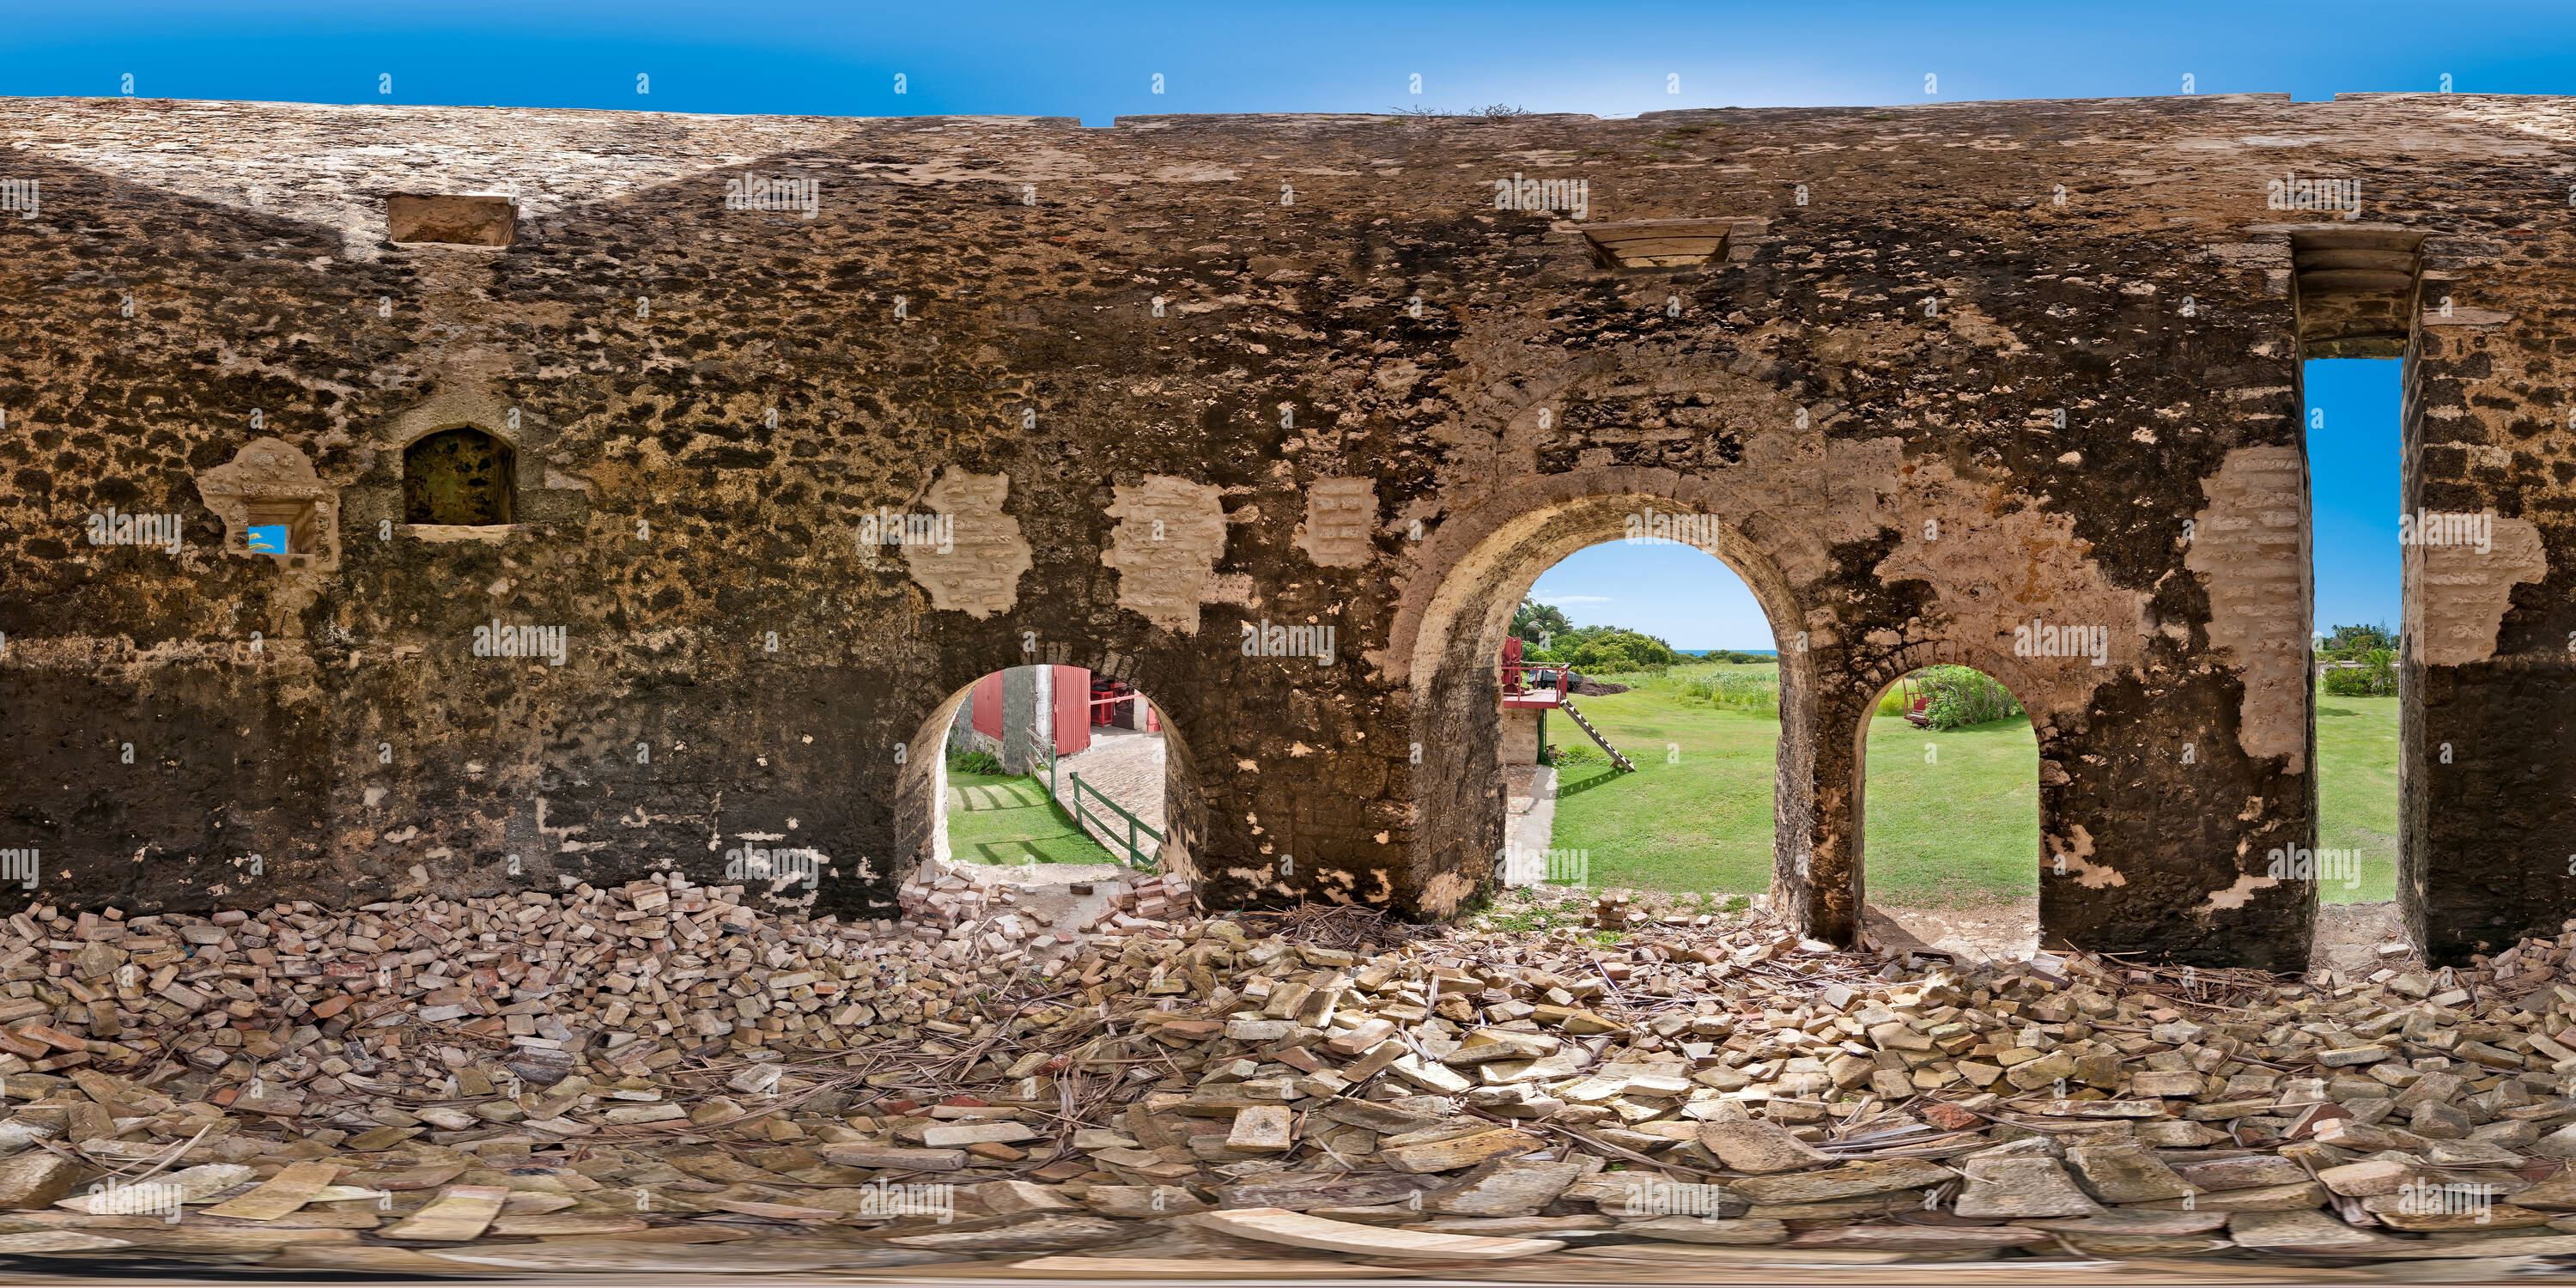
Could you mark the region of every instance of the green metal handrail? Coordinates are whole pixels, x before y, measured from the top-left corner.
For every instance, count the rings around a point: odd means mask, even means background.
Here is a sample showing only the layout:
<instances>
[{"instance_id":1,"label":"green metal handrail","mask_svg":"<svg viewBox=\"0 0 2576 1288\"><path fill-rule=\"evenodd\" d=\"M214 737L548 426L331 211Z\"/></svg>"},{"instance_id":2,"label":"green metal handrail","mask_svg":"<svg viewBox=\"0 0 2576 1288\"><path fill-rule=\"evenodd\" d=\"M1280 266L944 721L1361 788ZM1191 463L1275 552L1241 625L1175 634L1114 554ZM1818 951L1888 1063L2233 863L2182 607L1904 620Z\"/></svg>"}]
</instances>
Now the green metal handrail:
<instances>
[{"instance_id":1,"label":"green metal handrail","mask_svg":"<svg viewBox=\"0 0 2576 1288\"><path fill-rule=\"evenodd\" d=\"M1077 826L1088 835L1091 824L1096 824L1105 832L1109 832L1113 825L1091 815L1083 799L1086 792L1123 818L1128 825L1124 865L1150 871L1159 870L1158 857L1150 857L1137 843L1139 834L1152 839L1158 847L1165 839L1164 834L1151 827L1094 787L1082 781L1079 772L1071 773L1073 808L1071 815ZM1049 797L1052 804L1062 807L1056 773L1060 757L1050 757L1047 762Z\"/></svg>"},{"instance_id":2,"label":"green metal handrail","mask_svg":"<svg viewBox=\"0 0 2576 1288\"><path fill-rule=\"evenodd\" d=\"M1114 824L1093 814L1084 798L1086 793L1123 819L1127 825L1125 844L1127 866L1150 870L1158 865L1138 844L1139 833L1152 839L1158 847L1165 838L1162 833L1145 824L1136 816L1095 788L1083 782L1079 773L1070 774L1075 817L1078 825L1087 827L1096 824L1115 841Z\"/></svg>"}]
</instances>

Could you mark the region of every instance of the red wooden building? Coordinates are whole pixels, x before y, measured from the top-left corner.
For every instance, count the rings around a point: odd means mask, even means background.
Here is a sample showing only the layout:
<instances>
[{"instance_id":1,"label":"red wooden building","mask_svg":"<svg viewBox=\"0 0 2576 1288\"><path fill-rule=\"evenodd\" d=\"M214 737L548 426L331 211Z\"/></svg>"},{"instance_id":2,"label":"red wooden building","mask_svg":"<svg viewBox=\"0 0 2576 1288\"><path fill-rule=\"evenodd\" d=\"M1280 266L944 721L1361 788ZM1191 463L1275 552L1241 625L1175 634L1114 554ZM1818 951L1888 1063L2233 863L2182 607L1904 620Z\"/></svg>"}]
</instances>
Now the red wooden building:
<instances>
[{"instance_id":1,"label":"red wooden building","mask_svg":"<svg viewBox=\"0 0 2576 1288\"><path fill-rule=\"evenodd\" d=\"M1056 756L1070 755L1090 747L1093 727L1159 732L1159 719L1147 702L1127 683L1077 667L1047 666L1053 751ZM1000 741L1004 733L1004 672L995 672L977 683L971 700L973 729Z\"/></svg>"}]
</instances>

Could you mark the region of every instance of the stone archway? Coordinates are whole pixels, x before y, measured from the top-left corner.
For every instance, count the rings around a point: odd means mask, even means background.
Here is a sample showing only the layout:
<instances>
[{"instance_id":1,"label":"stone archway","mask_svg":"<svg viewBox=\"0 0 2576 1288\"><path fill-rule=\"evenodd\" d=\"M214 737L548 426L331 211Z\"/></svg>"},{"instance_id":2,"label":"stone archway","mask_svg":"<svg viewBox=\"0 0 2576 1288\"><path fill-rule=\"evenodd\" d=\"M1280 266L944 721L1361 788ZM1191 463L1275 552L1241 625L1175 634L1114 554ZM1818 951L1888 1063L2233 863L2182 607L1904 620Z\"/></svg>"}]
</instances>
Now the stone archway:
<instances>
[{"instance_id":1,"label":"stone archway","mask_svg":"<svg viewBox=\"0 0 2576 1288\"><path fill-rule=\"evenodd\" d=\"M977 684L1002 666L984 670L953 687L918 723L894 778L894 848L887 870L876 875L898 884L924 863L944 855L943 800L945 789L945 744L949 730ZM1160 719L1163 743L1163 814L1165 837L1157 855L1158 871L1197 886L1195 851L1206 831L1205 806L1188 740L1159 695L1146 698ZM1108 665L1086 669L1121 675L1126 660L1112 653Z\"/></svg>"},{"instance_id":2,"label":"stone archway","mask_svg":"<svg viewBox=\"0 0 2576 1288\"><path fill-rule=\"evenodd\" d=\"M1426 542L1420 558L1432 573L1412 583L1391 634L1385 670L1407 685L1415 754L1411 799L1415 819L1412 864L1424 876L1425 904L1455 906L1490 883L1504 830L1496 661L1513 612L1543 572L1577 550L1630 535L1632 519L1648 513L1715 515L1714 542L1687 542L1720 560L1745 580L1781 643L1781 734L1774 789L1775 887L1803 886L1815 825L1812 784L1815 679L1812 654L1797 647L1807 614L1782 567L1782 556L1806 553L1814 539L1776 516L1746 509L1731 486L1670 471L1627 468L1548 476L1450 523Z\"/></svg>"},{"instance_id":3,"label":"stone archway","mask_svg":"<svg viewBox=\"0 0 2576 1288\"><path fill-rule=\"evenodd\" d=\"M2038 826L2033 837L2032 860L2040 872L2038 928L2040 946L2049 944L2050 865L2053 857L2065 860L2063 877L2094 886L2126 882L2124 876L2108 866L2089 863L2093 847L2080 826L2073 828L2074 837L2052 833L2052 787L2063 786L2069 778L2049 753L2054 729L2045 706L2033 706L2028 695L2048 692L2046 685L2025 673L2011 657L1949 641L1935 641L1903 648L1857 673L1854 692L1868 699L1850 718L1849 811L1852 838L1847 875L1840 881L1839 894L1854 909L1866 908L1869 835L1867 800L1867 753L1873 719L1884 696L1909 674L1927 667L1945 665L1968 667L1984 674L2009 692L2033 728L2037 754Z\"/></svg>"}]
</instances>

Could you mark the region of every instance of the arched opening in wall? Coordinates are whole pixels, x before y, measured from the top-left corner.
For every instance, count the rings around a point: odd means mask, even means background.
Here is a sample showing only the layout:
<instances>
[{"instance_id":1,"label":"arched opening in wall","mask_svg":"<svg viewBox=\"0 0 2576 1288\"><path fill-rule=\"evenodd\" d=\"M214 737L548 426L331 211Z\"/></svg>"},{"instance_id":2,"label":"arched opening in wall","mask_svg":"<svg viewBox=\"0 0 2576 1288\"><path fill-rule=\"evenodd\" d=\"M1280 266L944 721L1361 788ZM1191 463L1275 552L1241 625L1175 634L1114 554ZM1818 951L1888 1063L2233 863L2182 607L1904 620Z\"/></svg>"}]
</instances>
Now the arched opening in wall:
<instances>
[{"instance_id":1,"label":"arched opening in wall","mask_svg":"<svg viewBox=\"0 0 2576 1288\"><path fill-rule=\"evenodd\" d=\"M1124 679L1074 666L1036 665L994 671L955 693L930 715L907 750L897 787L897 870L908 874L906 903L918 898L948 913L947 901L997 898L990 892L1008 888L1035 925L1073 928L1122 911L1146 918L1176 913L1187 905L1192 881L1188 844L1200 830L1189 758L1158 706Z\"/></svg>"},{"instance_id":2,"label":"arched opening in wall","mask_svg":"<svg viewBox=\"0 0 2576 1288\"><path fill-rule=\"evenodd\" d=\"M403 481L405 523L418 525L493 526L513 523L514 449L499 437L469 425L429 433L404 450Z\"/></svg>"},{"instance_id":3,"label":"arched opening in wall","mask_svg":"<svg viewBox=\"0 0 2576 1288\"><path fill-rule=\"evenodd\" d=\"M1629 700L1645 712L1704 718L1720 710L1737 722L1758 721L1768 760L1747 749L1732 775L1760 821L1737 829L1752 853L1735 857L1742 895L1769 887L1775 908L1813 897L1808 881L1817 814L1815 653L1802 650L1805 611L1782 565L1813 566L1827 557L1821 541L1796 518L1774 513L1716 483L1680 480L1669 494L1636 491L1637 471L1554 476L1442 525L1418 556L1422 570L1399 608L1387 654L1398 661L1411 713L1408 866L1398 884L1419 891L1416 907L1430 917L1465 909L1476 896L1503 890L1514 845L1538 850L1541 882L1527 896L1558 903L1574 887L1544 883L1546 851L1594 851L1559 855L1592 888L1644 875L1626 844L1582 839L1582 819L1560 836L1555 827L1569 817L1562 789L1545 846L1514 841L1506 792L1505 746L1538 747L1535 721L1506 744L1504 658L1517 616L1543 574L1587 548L1617 543L1603 558L1656 548L1626 545L1629 537L1679 540L1662 551L1710 589L1741 579L1765 628L1731 636L1669 639L1685 647L1741 642L1741 651L1757 654L1766 635L1781 650L1767 667L1762 661L1735 663L1746 671L1769 671L1777 722L1708 699L1698 708L1680 702L1676 691L1700 669L1662 676L1662 696L1642 691ZM1645 752L1642 773L1668 786L1724 765L1701 759L1689 740L1656 737L1644 725L1627 734ZM1545 743L1568 749L1593 744L1570 720L1550 714ZM1633 593L1642 606L1683 598L1649 575ZM1588 718L1597 705L1626 695L1573 699ZM1770 881L1755 878L1769 836ZM1687 871L1688 861L1673 848L1668 871ZM1610 786L1575 794L1613 800ZM1760 764L1772 768L1768 792L1759 784ZM1595 624L1636 626L1604 615ZM1678 765L1667 743L1683 741ZM1635 763L1636 753L1607 735Z\"/></svg>"},{"instance_id":4,"label":"arched opening in wall","mask_svg":"<svg viewBox=\"0 0 2576 1288\"><path fill-rule=\"evenodd\" d=\"M1780 708L1779 655L1771 624L1753 592L1726 563L1687 539L1642 535L1584 547L1546 569L1516 610L1496 663L1500 694L1500 762L1508 831L1502 883L1622 888L1690 896L1684 904L1712 912L1742 906L1769 888L1774 864Z\"/></svg>"},{"instance_id":5,"label":"arched opening in wall","mask_svg":"<svg viewBox=\"0 0 2576 1288\"><path fill-rule=\"evenodd\" d=\"M2040 867L2046 860L2041 842L2038 749L2033 721L2009 688L1972 666L1944 664L1915 669L1886 688L1859 727L1861 854L1872 941L1888 948L1919 944L1976 959L2026 958L2038 947Z\"/></svg>"}]
</instances>

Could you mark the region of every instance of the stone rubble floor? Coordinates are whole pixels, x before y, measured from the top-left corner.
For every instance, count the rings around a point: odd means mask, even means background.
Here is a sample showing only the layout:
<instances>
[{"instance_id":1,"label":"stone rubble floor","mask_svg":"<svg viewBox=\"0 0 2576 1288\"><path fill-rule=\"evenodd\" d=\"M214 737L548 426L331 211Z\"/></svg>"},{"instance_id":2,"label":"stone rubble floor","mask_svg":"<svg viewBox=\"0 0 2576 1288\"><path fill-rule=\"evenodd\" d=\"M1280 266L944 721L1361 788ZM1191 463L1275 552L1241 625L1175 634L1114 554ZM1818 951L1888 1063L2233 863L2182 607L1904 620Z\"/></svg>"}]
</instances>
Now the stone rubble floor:
<instances>
[{"instance_id":1,"label":"stone rubble floor","mask_svg":"<svg viewBox=\"0 0 2576 1288\"><path fill-rule=\"evenodd\" d=\"M1985 959L2026 958L2038 949L2039 929L2036 897L2019 900L1960 906L1926 907L1872 904L1906 936L1952 955ZM2381 949L2404 940L2398 906L2393 902L2319 904L2311 966L2364 975L2386 962Z\"/></svg>"},{"instance_id":2,"label":"stone rubble floor","mask_svg":"<svg viewBox=\"0 0 2576 1288\"><path fill-rule=\"evenodd\" d=\"M2573 934L2519 945L2468 970L2427 971L2399 951L2295 981L2068 955L1995 963L1829 950L1761 912L1699 915L1613 895L1588 903L1589 924L1510 932L1482 924L1405 928L1359 908L1188 918L1177 881L994 953L1008 911L921 903L932 924L803 920L676 880L549 895L123 918L34 907L0 922L0 1277L369 1274L427 1278L762 1275L833 1279L1408 1280L1476 1282L2380 1282L2555 1277L2576 1253L2576 988L2566 979Z\"/></svg>"}]
</instances>

